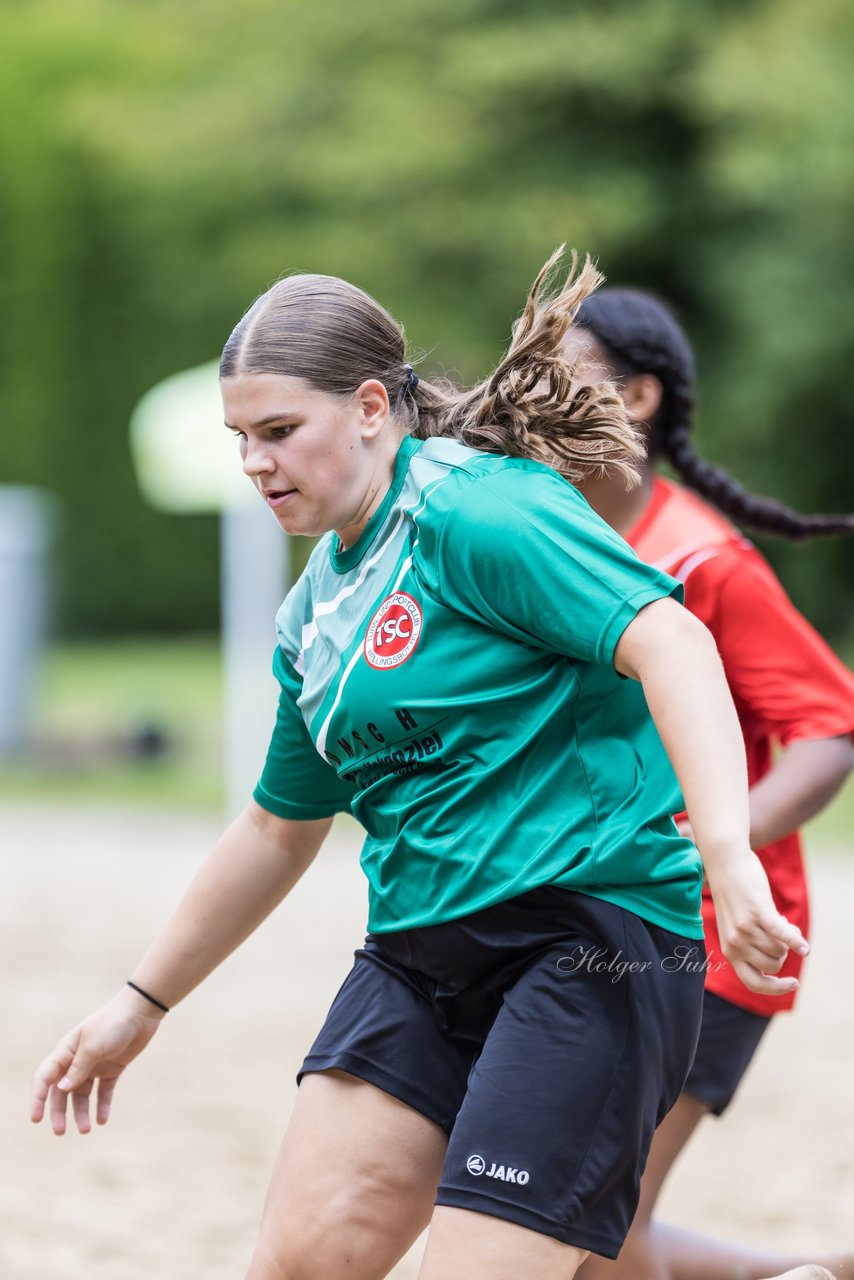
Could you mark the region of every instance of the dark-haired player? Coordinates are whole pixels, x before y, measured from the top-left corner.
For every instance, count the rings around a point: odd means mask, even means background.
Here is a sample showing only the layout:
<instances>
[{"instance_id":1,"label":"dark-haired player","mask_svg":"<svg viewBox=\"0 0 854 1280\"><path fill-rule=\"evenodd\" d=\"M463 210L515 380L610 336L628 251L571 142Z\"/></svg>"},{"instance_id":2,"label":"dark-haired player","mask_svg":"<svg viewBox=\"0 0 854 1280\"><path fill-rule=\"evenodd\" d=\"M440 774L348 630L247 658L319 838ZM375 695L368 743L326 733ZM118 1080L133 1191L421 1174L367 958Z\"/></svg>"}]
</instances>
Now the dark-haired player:
<instances>
[{"instance_id":1,"label":"dark-haired player","mask_svg":"<svg viewBox=\"0 0 854 1280\"><path fill-rule=\"evenodd\" d=\"M567 353L599 366L600 376L618 380L630 415L648 433L649 451L640 486L630 492L615 476L585 480L580 486L591 504L647 561L683 582L686 605L714 634L744 733L750 785L751 842L765 865L778 908L806 932L808 925L807 889L798 827L828 804L854 764L854 680L788 598L767 562L728 519L763 532L795 538L854 532L852 516L806 516L748 492L729 475L697 454L691 442L695 399L694 356L687 337L666 305L640 289L606 288L585 300L566 344ZM750 1251L652 1221L653 1208L668 1171L704 1115L720 1115L730 1102L773 1014L792 1007L796 993L775 1001L746 989L721 953L712 898L704 894L703 912L708 956L704 1008L697 1054L683 1094L656 1134L642 1185L640 1207L618 1262L591 1259L583 1268L584 1280L644 1275L660 1280L752 1280L797 1265L790 1257ZM838 1276L851 1276L851 1260L836 1256L823 1260ZM660 477L656 465L666 458L685 485ZM783 973L798 975L802 959L791 952Z\"/></svg>"}]
</instances>

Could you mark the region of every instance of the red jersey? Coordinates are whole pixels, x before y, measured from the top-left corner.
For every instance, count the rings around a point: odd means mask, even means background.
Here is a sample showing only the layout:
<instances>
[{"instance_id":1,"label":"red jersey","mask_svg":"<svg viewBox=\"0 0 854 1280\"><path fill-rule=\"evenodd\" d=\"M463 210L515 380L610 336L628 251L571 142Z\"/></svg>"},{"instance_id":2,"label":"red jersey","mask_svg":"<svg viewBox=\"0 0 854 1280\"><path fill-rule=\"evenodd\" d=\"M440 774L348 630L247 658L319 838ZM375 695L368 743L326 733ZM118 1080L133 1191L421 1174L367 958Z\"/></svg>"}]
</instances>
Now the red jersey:
<instances>
[{"instance_id":1,"label":"red jersey","mask_svg":"<svg viewBox=\"0 0 854 1280\"><path fill-rule=\"evenodd\" d=\"M802 740L832 737L854 732L854 679L812 627L795 609L765 559L723 516L688 489L656 477L649 505L626 539L642 559L669 573L684 584L686 605L709 629L715 638L744 735L749 783L751 787L772 768L772 747ZM807 884L799 836L797 832L756 851L763 862L778 910L806 934L809 921ZM711 895L704 892L703 911L708 962L706 985L712 992L747 1010L766 1016L792 1007L794 995L775 997L752 993L741 983L721 952ZM791 951L780 974L798 976L803 959Z\"/></svg>"}]
</instances>

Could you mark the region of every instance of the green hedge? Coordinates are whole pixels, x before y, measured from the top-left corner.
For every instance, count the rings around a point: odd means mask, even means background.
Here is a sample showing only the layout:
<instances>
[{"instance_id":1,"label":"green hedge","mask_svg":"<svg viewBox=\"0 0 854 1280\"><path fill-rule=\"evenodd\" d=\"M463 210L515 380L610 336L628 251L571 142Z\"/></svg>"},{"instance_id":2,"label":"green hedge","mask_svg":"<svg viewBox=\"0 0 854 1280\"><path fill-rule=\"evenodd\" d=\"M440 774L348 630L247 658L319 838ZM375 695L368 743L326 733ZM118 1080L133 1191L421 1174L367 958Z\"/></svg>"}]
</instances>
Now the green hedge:
<instances>
[{"instance_id":1,"label":"green hedge","mask_svg":"<svg viewBox=\"0 0 854 1280\"><path fill-rule=\"evenodd\" d=\"M146 509L136 491L127 444L127 421L138 397L162 377L213 357L247 302L281 272L297 267L343 274L371 290L406 322L413 344L428 353L422 366L473 379L495 361L532 276L555 244L565 240L596 255L610 279L651 286L675 301L699 349L702 389L700 443L747 482L805 509L844 509L849 503L854 435L847 427L853 252L848 210L854 167L847 103L854 10L837 0L726 3L641 0L576 5L448 0L307 6L297 1L123 5L113 0L34 0L0 9L0 273L4 480L41 484L58 494L64 516L58 545L62 628L70 634L208 629L217 619L216 521L163 516ZM807 612L831 632L852 625L852 596L842 591L851 551L838 542L793 549L767 544L788 585Z\"/></svg>"}]
</instances>

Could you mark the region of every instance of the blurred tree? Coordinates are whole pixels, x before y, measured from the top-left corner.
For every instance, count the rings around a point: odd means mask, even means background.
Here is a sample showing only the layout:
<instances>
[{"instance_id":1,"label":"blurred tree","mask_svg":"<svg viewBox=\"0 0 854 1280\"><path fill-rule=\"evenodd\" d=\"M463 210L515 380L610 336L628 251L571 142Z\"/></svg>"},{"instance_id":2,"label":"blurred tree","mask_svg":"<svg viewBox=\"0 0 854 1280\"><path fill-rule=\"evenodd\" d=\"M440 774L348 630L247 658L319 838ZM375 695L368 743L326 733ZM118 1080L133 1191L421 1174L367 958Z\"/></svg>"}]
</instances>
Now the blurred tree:
<instances>
[{"instance_id":1,"label":"blurred tree","mask_svg":"<svg viewBox=\"0 0 854 1280\"><path fill-rule=\"evenodd\" d=\"M610 279L651 286L674 301L699 347L703 392L699 442L746 481L804 508L846 508L854 442L834 431L832 452L819 438L841 421L848 349L842 302L854 265L847 223L854 176L847 83L854 14L838 0L723 3L710 0L584 0L570 8L553 0L533 0L524 7L494 0L413 0L403 11L388 0L306 7L295 0L126 5L113 0L35 0L0 6L1 288L10 322L0 342L7 421L7 476L44 483L62 495L67 514L63 551L66 627L80 631L174 629L215 623L216 553L212 521L163 517L145 510L135 493L126 442L126 419L139 393L168 374L213 356L250 299L286 269L340 273L369 289L406 322L414 348L427 349L421 368L472 379L492 365L540 263L561 240L596 254ZM840 543L788 552L769 548L806 609L826 628L851 623L838 586L852 557Z\"/></svg>"},{"instance_id":2,"label":"blurred tree","mask_svg":"<svg viewBox=\"0 0 854 1280\"><path fill-rule=\"evenodd\" d=\"M744 5L715 41L696 76L692 110L710 135L703 159L703 184L711 203L700 268L704 279L702 298L714 338L714 362L707 362L705 407L717 453L748 483L806 510L851 510L854 506L854 433L848 427L847 379L854 356L849 300L854 288L854 258L850 230L854 213L854 103L849 86L854 49L854 11L841 0L823 0L808 11L793 0ZM828 630L839 634L854 623L854 558L850 538L797 547L764 539L762 544L801 606Z\"/></svg>"}]
</instances>

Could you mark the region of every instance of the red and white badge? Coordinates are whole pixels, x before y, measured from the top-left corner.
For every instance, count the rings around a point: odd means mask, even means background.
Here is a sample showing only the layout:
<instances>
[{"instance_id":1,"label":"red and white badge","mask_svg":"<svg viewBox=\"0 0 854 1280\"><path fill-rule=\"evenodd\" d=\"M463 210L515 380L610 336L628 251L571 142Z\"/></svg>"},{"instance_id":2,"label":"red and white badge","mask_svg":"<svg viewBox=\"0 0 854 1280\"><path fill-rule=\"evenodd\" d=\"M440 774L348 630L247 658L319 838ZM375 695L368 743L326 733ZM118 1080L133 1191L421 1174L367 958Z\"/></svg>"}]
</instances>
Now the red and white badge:
<instances>
[{"instance_id":1,"label":"red and white badge","mask_svg":"<svg viewBox=\"0 0 854 1280\"><path fill-rule=\"evenodd\" d=\"M364 652L367 662L374 668L384 670L400 665L410 657L417 645L423 622L422 612L417 602L406 593L396 592L385 599L373 616L368 627L364 644Z\"/></svg>"}]
</instances>

